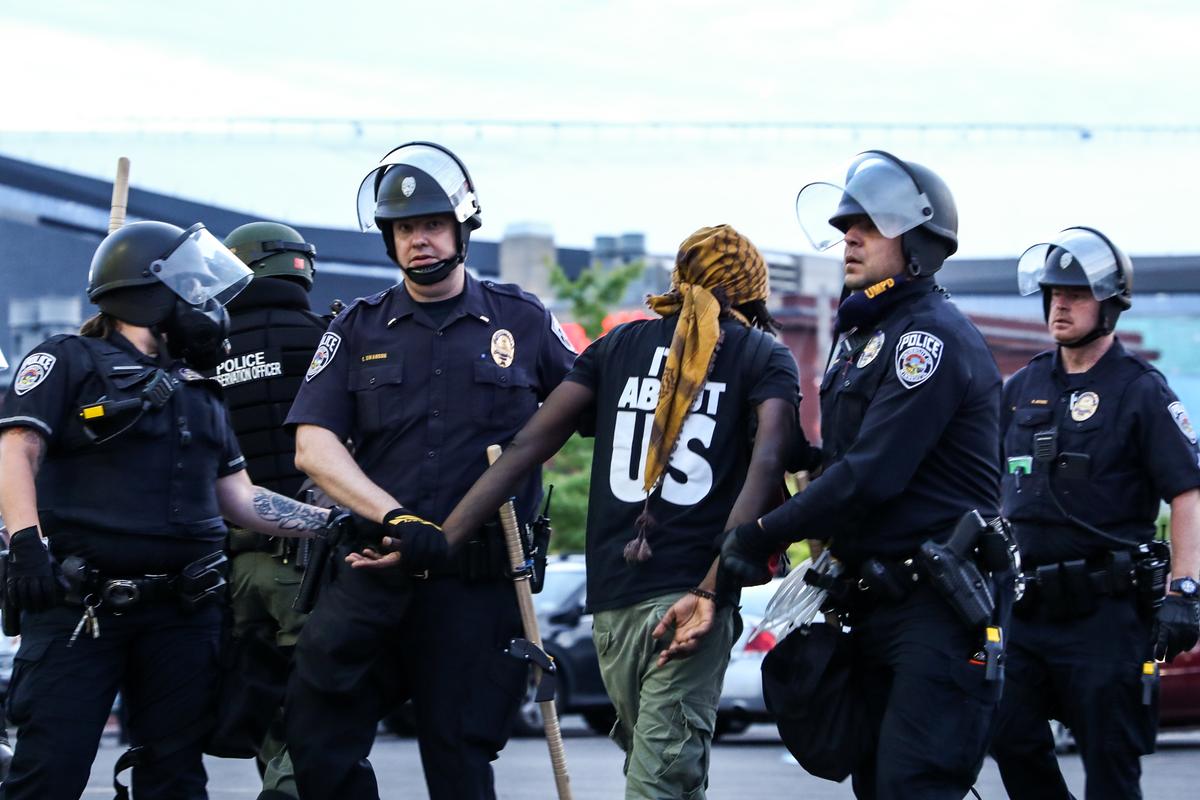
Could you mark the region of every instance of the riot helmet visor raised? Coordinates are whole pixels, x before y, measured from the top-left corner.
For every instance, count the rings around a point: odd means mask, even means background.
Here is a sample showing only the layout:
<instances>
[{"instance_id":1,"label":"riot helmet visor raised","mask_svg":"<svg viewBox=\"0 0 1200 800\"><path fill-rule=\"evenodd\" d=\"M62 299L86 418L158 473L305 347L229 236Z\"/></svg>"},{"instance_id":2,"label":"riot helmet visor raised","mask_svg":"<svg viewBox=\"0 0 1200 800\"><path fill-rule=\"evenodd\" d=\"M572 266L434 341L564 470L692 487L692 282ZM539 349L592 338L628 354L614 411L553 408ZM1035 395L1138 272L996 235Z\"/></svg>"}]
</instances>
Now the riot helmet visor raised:
<instances>
[{"instance_id":1,"label":"riot helmet visor raised","mask_svg":"<svg viewBox=\"0 0 1200 800\"><path fill-rule=\"evenodd\" d=\"M1018 263L1018 287L1021 295L1030 295L1051 286L1089 286L1096 301L1104 301L1117 295L1123 290L1120 264L1112 246L1102 237L1087 229L1073 228L1064 231L1052 242L1033 245L1024 252Z\"/></svg>"},{"instance_id":2,"label":"riot helmet visor raised","mask_svg":"<svg viewBox=\"0 0 1200 800\"><path fill-rule=\"evenodd\" d=\"M201 306L212 300L224 305L241 291L251 280L253 273L243 262L201 224L197 223L187 230L168 253L152 262L149 268L156 278L189 305Z\"/></svg>"},{"instance_id":3,"label":"riot helmet visor raised","mask_svg":"<svg viewBox=\"0 0 1200 800\"><path fill-rule=\"evenodd\" d=\"M440 213L451 213L460 225L481 211L469 178L460 162L445 149L428 143L416 142L398 147L386 155L377 167L367 174L360 185L357 202L358 219L362 232L378 230L377 219L398 219ZM385 175L392 170L399 170L399 193L389 186L386 193L380 191ZM432 179L438 190L430 193L431 187L421 185Z\"/></svg>"},{"instance_id":4,"label":"riot helmet visor raised","mask_svg":"<svg viewBox=\"0 0 1200 800\"><path fill-rule=\"evenodd\" d=\"M933 204L904 166L893 158L875 151L869 151L859 155L850 166L843 186L833 182L816 182L804 186L797 195L796 204L797 219L810 243L819 251L827 250L843 240L851 218L860 215L866 215L884 237L894 238L930 221L934 215Z\"/></svg>"}]
</instances>

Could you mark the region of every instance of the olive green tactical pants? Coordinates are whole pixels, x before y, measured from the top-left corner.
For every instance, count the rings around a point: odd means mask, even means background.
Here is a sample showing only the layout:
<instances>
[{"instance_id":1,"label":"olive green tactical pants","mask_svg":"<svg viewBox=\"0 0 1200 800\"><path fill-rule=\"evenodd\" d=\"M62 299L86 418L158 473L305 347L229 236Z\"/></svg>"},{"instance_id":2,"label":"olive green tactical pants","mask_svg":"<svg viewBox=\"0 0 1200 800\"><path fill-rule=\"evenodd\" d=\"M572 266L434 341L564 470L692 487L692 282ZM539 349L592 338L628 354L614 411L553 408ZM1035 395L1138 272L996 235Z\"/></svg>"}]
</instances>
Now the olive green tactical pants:
<instances>
[{"instance_id":1,"label":"olive green tactical pants","mask_svg":"<svg viewBox=\"0 0 1200 800\"><path fill-rule=\"evenodd\" d=\"M244 552L233 556L230 579L235 636L251 635L272 636L277 647L292 648L296 642L307 616L291 609L303 574L291 564L284 564L279 557L266 552ZM263 742L258 758L265 771L263 789L297 798L292 764L286 748L281 726L273 723Z\"/></svg>"},{"instance_id":2,"label":"olive green tactical pants","mask_svg":"<svg viewBox=\"0 0 1200 800\"><path fill-rule=\"evenodd\" d=\"M666 797L704 800L708 781L708 765L720 693L732 643L741 632L742 621L733 608L718 609L712 629L692 656L671 661L661 668L655 665L659 652L671 642L671 630L658 641L650 636L655 626L682 593L674 592L619 609L597 612L594 617L594 634L603 682L617 712L617 721L610 736L625 752L626 800L661 800Z\"/></svg>"}]
</instances>

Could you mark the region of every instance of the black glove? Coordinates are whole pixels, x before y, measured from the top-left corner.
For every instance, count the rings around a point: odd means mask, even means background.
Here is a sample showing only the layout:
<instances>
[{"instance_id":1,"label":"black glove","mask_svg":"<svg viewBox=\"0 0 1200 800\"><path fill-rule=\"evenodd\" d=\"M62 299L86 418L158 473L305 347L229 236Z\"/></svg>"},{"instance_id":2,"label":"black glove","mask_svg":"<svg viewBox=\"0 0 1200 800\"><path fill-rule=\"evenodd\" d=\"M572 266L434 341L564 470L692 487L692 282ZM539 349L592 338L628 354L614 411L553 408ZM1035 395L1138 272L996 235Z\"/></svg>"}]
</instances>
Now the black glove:
<instances>
[{"instance_id":1,"label":"black glove","mask_svg":"<svg viewBox=\"0 0 1200 800\"><path fill-rule=\"evenodd\" d=\"M418 572L443 566L448 561L448 543L439 526L402 508L398 508L386 513L382 524L388 531L387 535L400 541L398 548L393 544L393 549L398 549L402 556L402 565L410 571Z\"/></svg>"},{"instance_id":2,"label":"black glove","mask_svg":"<svg viewBox=\"0 0 1200 800\"><path fill-rule=\"evenodd\" d=\"M738 526L725 534L720 555L720 567L740 586L758 585L767 583L772 577L771 559L780 548L780 543L772 541L755 520Z\"/></svg>"},{"instance_id":3,"label":"black glove","mask_svg":"<svg viewBox=\"0 0 1200 800\"><path fill-rule=\"evenodd\" d=\"M1171 661L1175 656L1192 649L1200 638L1200 601L1179 595L1167 595L1158 612L1155 628L1155 639L1154 654L1157 659Z\"/></svg>"},{"instance_id":4,"label":"black glove","mask_svg":"<svg viewBox=\"0 0 1200 800\"><path fill-rule=\"evenodd\" d=\"M7 594L21 611L44 611L56 605L59 598L59 585L49 551L40 536L36 527L28 527L13 534L10 540L7 579Z\"/></svg>"}]
</instances>

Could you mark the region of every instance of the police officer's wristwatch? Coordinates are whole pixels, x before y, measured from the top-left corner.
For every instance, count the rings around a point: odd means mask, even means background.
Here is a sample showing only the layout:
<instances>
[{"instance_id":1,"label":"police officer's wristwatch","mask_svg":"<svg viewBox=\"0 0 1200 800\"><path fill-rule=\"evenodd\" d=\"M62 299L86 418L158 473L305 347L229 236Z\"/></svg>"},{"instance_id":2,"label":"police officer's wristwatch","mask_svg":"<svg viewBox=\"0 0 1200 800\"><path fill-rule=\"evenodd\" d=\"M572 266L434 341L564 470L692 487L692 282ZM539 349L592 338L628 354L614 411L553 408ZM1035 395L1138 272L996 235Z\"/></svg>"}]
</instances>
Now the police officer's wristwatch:
<instances>
[{"instance_id":1,"label":"police officer's wristwatch","mask_svg":"<svg viewBox=\"0 0 1200 800\"><path fill-rule=\"evenodd\" d=\"M1173 593L1177 593L1185 598L1192 600L1200 599L1200 583L1196 579L1188 576L1173 580L1169 585L1169 591Z\"/></svg>"}]
</instances>

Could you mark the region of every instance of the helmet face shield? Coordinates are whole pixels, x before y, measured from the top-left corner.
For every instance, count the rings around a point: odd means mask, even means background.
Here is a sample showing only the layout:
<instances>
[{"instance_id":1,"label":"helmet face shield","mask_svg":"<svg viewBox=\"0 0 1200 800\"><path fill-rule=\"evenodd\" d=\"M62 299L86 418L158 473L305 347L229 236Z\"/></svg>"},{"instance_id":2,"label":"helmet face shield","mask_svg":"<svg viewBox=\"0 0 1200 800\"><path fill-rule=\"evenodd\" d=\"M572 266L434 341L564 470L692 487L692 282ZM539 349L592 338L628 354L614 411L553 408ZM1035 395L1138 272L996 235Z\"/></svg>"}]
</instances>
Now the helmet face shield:
<instances>
[{"instance_id":1,"label":"helmet face shield","mask_svg":"<svg viewBox=\"0 0 1200 800\"><path fill-rule=\"evenodd\" d=\"M1081 281L1073 277L1081 270L1096 300L1103 301L1115 296L1121 291L1121 273L1116 254L1105 239L1090 231L1078 228L1064 230L1052 243L1039 243L1027 249L1018 261L1018 288L1021 295L1031 295L1047 287L1081 285ZM1065 252L1054 252L1058 248Z\"/></svg>"},{"instance_id":2,"label":"helmet face shield","mask_svg":"<svg viewBox=\"0 0 1200 800\"><path fill-rule=\"evenodd\" d=\"M825 250L843 240L849 217L865 214L884 237L894 238L931 220L933 216L933 206L926 194L921 191L908 171L893 159L875 152L866 152L857 157L848 170L844 186L828 182L811 183L802 188L796 199L797 218L807 238L817 250Z\"/></svg>"},{"instance_id":3,"label":"helmet face shield","mask_svg":"<svg viewBox=\"0 0 1200 800\"><path fill-rule=\"evenodd\" d=\"M449 210L460 224L479 212L478 203L467 176L457 160L444 149L423 143L412 143L396 148L382 159L380 165L367 174L360 185L357 201L357 210L360 227L363 232L377 230L376 220L378 207L382 201L378 193L384 174L394 168L410 168L424 175L420 178L406 176L399 185L404 197L409 197L427 187L417 187L417 181L432 178L449 203ZM419 212L410 216L422 216Z\"/></svg>"},{"instance_id":4,"label":"helmet face shield","mask_svg":"<svg viewBox=\"0 0 1200 800\"><path fill-rule=\"evenodd\" d=\"M251 280L253 272L217 238L201 225L197 224L188 229L170 253L152 262L149 268L155 277L188 304L199 307L211 299L223 305L239 293Z\"/></svg>"}]
</instances>

